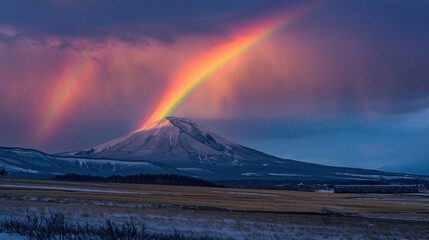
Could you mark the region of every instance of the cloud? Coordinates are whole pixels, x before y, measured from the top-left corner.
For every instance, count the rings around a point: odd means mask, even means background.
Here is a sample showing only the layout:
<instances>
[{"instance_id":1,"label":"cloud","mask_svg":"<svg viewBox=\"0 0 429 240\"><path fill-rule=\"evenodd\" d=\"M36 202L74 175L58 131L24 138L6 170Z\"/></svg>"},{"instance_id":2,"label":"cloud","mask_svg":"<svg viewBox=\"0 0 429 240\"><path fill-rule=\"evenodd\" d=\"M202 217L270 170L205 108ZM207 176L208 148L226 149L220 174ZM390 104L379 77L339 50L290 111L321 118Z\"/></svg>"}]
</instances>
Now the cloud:
<instances>
[{"instance_id":1,"label":"cloud","mask_svg":"<svg viewBox=\"0 0 429 240\"><path fill-rule=\"evenodd\" d=\"M194 0L182 1L144 1L134 0L121 2L110 0L68 1L45 0L47 1L31 2L1 1L0 6L0 23L9 26L27 35L36 36L52 35L58 37L71 37L96 39L117 38L124 40L133 41L142 37L148 37L167 42L173 41L178 37L190 34L205 34L223 31L234 22L241 21L257 14L255 9L275 3L279 5L278 1L245 0L229 1L198 1Z\"/></svg>"},{"instance_id":2,"label":"cloud","mask_svg":"<svg viewBox=\"0 0 429 240\"><path fill-rule=\"evenodd\" d=\"M331 1L293 23L215 73L187 97L173 114L194 118L204 126L241 143L281 156L323 163L376 167L404 162L411 158L422 162L427 152L423 145L427 142L427 110L429 106L429 71L427 67L429 60L428 1L392 1L387 5L384 1ZM0 116L0 145L32 147L54 152L91 146L134 130L145 116L151 112L171 80L187 62L214 46L246 33L243 29L277 11L282 11L303 1L264 1L260 0L214 1L124 1L99 0L79 1L12 1L0 1ZM74 96L53 118L52 135L43 142L34 142L34 133L40 126L55 101L64 82L73 82L80 91L66 96ZM91 74L85 75L80 71L82 63L87 64Z\"/></svg>"},{"instance_id":3,"label":"cloud","mask_svg":"<svg viewBox=\"0 0 429 240\"><path fill-rule=\"evenodd\" d=\"M429 173L426 143L429 139L429 132L426 119L428 110L415 113L386 115L376 120L372 120L360 115L325 118L320 116L305 120L281 119L235 119L225 120L201 119L197 120L203 127L239 143L279 157L336 166L341 166L379 169L390 171L426 174Z\"/></svg>"},{"instance_id":4,"label":"cloud","mask_svg":"<svg viewBox=\"0 0 429 240\"><path fill-rule=\"evenodd\" d=\"M317 115L328 116L338 114L360 113L372 117L386 113L391 114L416 111L428 106L429 82L425 80L429 72L422 64L428 61L429 51L426 44L417 50L410 50L401 43L394 44L387 49L393 54L386 56L383 48L366 39L363 31L340 37L329 28L315 31L301 30L297 24L262 44L233 62L214 75L189 96L185 103L174 113L193 117L218 116L230 117L241 116L250 118L293 117L311 117ZM412 62L408 62L406 57L410 54L414 56Z\"/></svg>"}]
</instances>

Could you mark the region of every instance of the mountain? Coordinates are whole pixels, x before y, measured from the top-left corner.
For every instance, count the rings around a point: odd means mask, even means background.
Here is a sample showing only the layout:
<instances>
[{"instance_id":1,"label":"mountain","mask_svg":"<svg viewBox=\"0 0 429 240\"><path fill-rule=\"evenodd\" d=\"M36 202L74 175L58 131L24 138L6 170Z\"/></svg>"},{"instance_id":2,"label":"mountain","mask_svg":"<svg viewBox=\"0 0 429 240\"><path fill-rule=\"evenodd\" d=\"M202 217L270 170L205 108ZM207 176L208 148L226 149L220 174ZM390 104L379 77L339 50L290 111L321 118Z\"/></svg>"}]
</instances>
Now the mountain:
<instances>
[{"instance_id":1,"label":"mountain","mask_svg":"<svg viewBox=\"0 0 429 240\"><path fill-rule=\"evenodd\" d=\"M414 178L414 176L402 174L362 169L325 166L275 157L230 141L222 137L201 128L195 123L189 119L174 117L168 117L124 136L94 147L62 154L68 156L90 158L102 158L126 160L135 162L148 161L164 165L188 175L211 179L235 180L233 179L319 179L344 180L404 179Z\"/></svg>"},{"instance_id":2,"label":"mountain","mask_svg":"<svg viewBox=\"0 0 429 240\"><path fill-rule=\"evenodd\" d=\"M362 181L384 181L406 182L418 180L429 181L429 177L362 169L326 166L275 157L230 141L224 138L201 128L195 123L189 119L173 117L168 117L124 136L97 146L77 151L51 155L36 150L17 148L6 148L0 147L0 168L5 168L13 176L48 177L54 175L70 173L101 176L138 174L143 173L164 173L186 175L215 181L246 182L254 186L258 181L261 186L266 187L266 181L276 182L288 180L288 181L339 182Z\"/></svg>"},{"instance_id":3,"label":"mountain","mask_svg":"<svg viewBox=\"0 0 429 240\"><path fill-rule=\"evenodd\" d=\"M78 157L70 157L54 156L35 150L29 149L0 147L0 168L4 168L9 172L11 176L17 176L46 178L53 175L57 175L69 173L74 173L84 175L89 175L108 176L116 174L121 175L138 174L143 172L148 173L173 173L178 174L177 170L164 166L158 164L145 161L132 161L104 159L94 159Z\"/></svg>"},{"instance_id":4,"label":"mountain","mask_svg":"<svg viewBox=\"0 0 429 240\"><path fill-rule=\"evenodd\" d=\"M64 154L71 156L84 156L102 158L104 157L117 159L138 160L152 160L177 166L188 166L192 163L198 163L206 165L239 165L238 160L243 158L248 160L252 159L250 155L240 156L246 154L240 146L226 140L221 137L203 130L198 127L199 126L188 119L172 117L168 117L164 119L148 125L143 128L103 144L90 148L75 152L71 152Z\"/></svg>"},{"instance_id":5,"label":"mountain","mask_svg":"<svg viewBox=\"0 0 429 240\"><path fill-rule=\"evenodd\" d=\"M178 167L202 166L207 167L236 167L248 165L250 163L261 163L261 161L269 161L278 160L277 158L237 144L223 138L215 134L202 129L195 123L188 119L173 117L168 117L164 119L146 126L141 129L130 133L124 136L94 147L78 151L62 154L68 156L78 156L133 160L149 160L173 165Z\"/></svg>"}]
</instances>

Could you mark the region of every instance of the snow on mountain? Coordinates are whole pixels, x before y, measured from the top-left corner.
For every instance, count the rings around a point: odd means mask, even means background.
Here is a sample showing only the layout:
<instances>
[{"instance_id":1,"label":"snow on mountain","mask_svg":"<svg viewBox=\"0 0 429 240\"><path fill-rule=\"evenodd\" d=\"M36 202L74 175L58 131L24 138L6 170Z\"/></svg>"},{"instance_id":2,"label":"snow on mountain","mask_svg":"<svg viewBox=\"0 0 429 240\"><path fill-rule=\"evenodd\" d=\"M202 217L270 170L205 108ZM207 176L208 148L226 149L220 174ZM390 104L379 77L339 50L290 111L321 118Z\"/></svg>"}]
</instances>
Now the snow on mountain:
<instances>
[{"instance_id":1,"label":"snow on mountain","mask_svg":"<svg viewBox=\"0 0 429 240\"><path fill-rule=\"evenodd\" d=\"M228 179L259 178L268 179L295 178L299 177L306 178L315 178L336 179L340 176L346 179L352 174L358 179L368 179L381 178L378 176L385 176L390 179L403 177L403 175L372 170L332 167L278 158L240 145L201 128L188 118L168 117L124 136L94 147L66 154L69 155L82 157L119 159L131 161L149 161L171 167L185 174L205 178ZM339 172L347 174L338 175Z\"/></svg>"},{"instance_id":2,"label":"snow on mountain","mask_svg":"<svg viewBox=\"0 0 429 240\"><path fill-rule=\"evenodd\" d=\"M46 154L40 151L17 148L0 148L0 168L5 168L13 175L22 175L45 176L69 173L106 176L111 175L126 175L144 173L165 173L180 174L214 180L249 180L253 179L266 180L283 180L287 179L335 181L350 180L399 179L403 180L418 179L427 179L427 177L362 169L326 166L275 157L230 141L201 128L189 119L173 117L168 117L124 136L87 149L55 155Z\"/></svg>"},{"instance_id":3,"label":"snow on mountain","mask_svg":"<svg viewBox=\"0 0 429 240\"><path fill-rule=\"evenodd\" d=\"M0 168L4 168L12 175L18 176L23 175L38 175L42 177L61 174L73 173L87 175L91 175L108 176L117 174L119 175L138 174L143 172L150 173L177 173L175 169L171 169L152 163L144 161L130 161L122 160L100 159L95 159L79 157L71 157L55 156L43 153L35 150L16 148L6 148L0 147Z\"/></svg>"},{"instance_id":4,"label":"snow on mountain","mask_svg":"<svg viewBox=\"0 0 429 240\"><path fill-rule=\"evenodd\" d=\"M184 166L190 163L212 164L217 165L221 164L226 165L239 165L240 155L237 151L240 146L207 131L200 129L199 126L188 119L173 117L168 117L157 122L153 123L119 138L112 140L94 147L75 152L65 154L70 156L105 157L117 159L140 160L149 160L166 163L173 163L178 166L182 165Z\"/></svg>"}]
</instances>

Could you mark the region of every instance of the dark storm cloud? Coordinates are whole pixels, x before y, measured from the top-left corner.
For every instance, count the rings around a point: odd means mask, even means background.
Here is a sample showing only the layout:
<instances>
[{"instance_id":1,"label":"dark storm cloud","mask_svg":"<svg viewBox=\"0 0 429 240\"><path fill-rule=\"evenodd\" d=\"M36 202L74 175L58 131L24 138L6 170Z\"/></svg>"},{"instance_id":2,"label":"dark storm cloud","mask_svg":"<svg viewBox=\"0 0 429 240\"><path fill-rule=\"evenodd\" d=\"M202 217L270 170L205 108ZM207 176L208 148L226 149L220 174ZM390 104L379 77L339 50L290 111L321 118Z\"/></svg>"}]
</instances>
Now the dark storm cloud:
<instances>
[{"instance_id":1,"label":"dark storm cloud","mask_svg":"<svg viewBox=\"0 0 429 240\"><path fill-rule=\"evenodd\" d=\"M394 103L382 111L399 113L419 110L428 107L429 81L429 70L428 66L429 60L429 14L429 1L420 0L414 1L395 0L391 1L377 0L365 0L361 1L336 1L322 12L326 26L330 26L331 30L337 31L338 37L346 40L348 36L354 36L365 52L367 62L363 64L367 73L363 78L359 80L366 91L366 97L374 102L383 98L388 98ZM338 54L334 49L332 49L332 54ZM324 24L323 20L318 24ZM339 73L344 70L338 69Z\"/></svg>"},{"instance_id":2,"label":"dark storm cloud","mask_svg":"<svg viewBox=\"0 0 429 240\"><path fill-rule=\"evenodd\" d=\"M234 89L230 106L236 116L248 117L263 116L272 116L274 108L283 115L294 115L307 108L307 113L315 115L324 113L357 114L397 114L421 110L429 107L429 43L429 1L397 1L364 0L362 1L328 1L309 14L301 18L283 32L283 36L273 38L283 39L271 45L276 49L273 58L262 52L234 70L234 78L226 80ZM281 71L271 65L283 65ZM234 79L245 79L238 82ZM267 46L266 51L270 50Z\"/></svg>"},{"instance_id":3,"label":"dark storm cloud","mask_svg":"<svg viewBox=\"0 0 429 240\"><path fill-rule=\"evenodd\" d=\"M429 94L429 69L426 65L429 61L429 17L429 2L424 0L409 1L405 0L363 0L361 1L325 1L318 10L296 23L293 28L306 33L308 38L315 38L310 43L319 46L327 61L357 64L352 59L355 53L347 50L357 44L367 57L355 56L365 62L361 64L363 69L355 68L360 72L352 72L350 67L338 67L335 82L341 78L355 78L353 82L361 82L361 97L372 99L382 98L399 99L411 102L410 109L421 109L415 101ZM18 33L11 35L6 35L0 31L0 42L12 43L22 36L30 36L33 40L43 42L46 35L98 39L113 37L129 41L142 41L139 37L146 36L168 42L187 34L222 34L231 23L252 19L260 14L268 14L275 9L290 6L303 1L265 1L261 0L209 1L190 0L184 1L140 1L136 0L122 1L107 0L69 1L52 0L26 1L6 0L0 2L0 28L5 25ZM343 91L338 92L338 99L355 101L356 85L343 85ZM399 109L392 107L384 111L405 111L402 103ZM68 47L72 44L64 39L61 47Z\"/></svg>"},{"instance_id":4,"label":"dark storm cloud","mask_svg":"<svg viewBox=\"0 0 429 240\"><path fill-rule=\"evenodd\" d=\"M266 8L277 1L247 0L225 1L200 1L196 0L178 1L147 1L131 0L125 1L103 0L75 1L58 1L54 0L36 1L19 1L8 0L0 2L0 23L16 28L30 35L47 34L61 36L102 38L109 36L132 40L135 36L146 36L168 41L174 40L175 36L192 33L204 33L222 30L224 25L231 21L243 17L248 18L250 14L255 14L255 9Z\"/></svg>"},{"instance_id":5,"label":"dark storm cloud","mask_svg":"<svg viewBox=\"0 0 429 240\"><path fill-rule=\"evenodd\" d=\"M429 97L429 0L333 0L323 2L313 11L307 13L250 51L233 67L213 84L203 84L193 92L204 97L195 99L190 96L181 105L183 115L206 117L207 111L219 105L219 113L208 115L219 119L193 119L204 127L246 145L283 157L336 165L367 167L386 167L407 162L420 163L427 162L428 125L421 123L429 119ZM209 45L241 33L241 28L250 27L277 11L282 12L292 6L311 1L251 0L226 0L212 1L192 0L150 1L76 0L72 1L50 0L29 1L19 0L2 0L0 4L0 145L37 148L51 152L56 152L92 146L134 130L143 115L150 112L161 96L171 77ZM94 73L86 83L88 92L76 96L58 127L47 141L36 145L30 138L45 113L43 103L50 103L49 96L57 91L55 87L60 78L78 72L82 53L93 54ZM214 93L231 93L223 99Z\"/></svg>"},{"instance_id":6,"label":"dark storm cloud","mask_svg":"<svg viewBox=\"0 0 429 240\"><path fill-rule=\"evenodd\" d=\"M354 116L344 116L340 119L333 117L321 118L317 117L313 117L310 119L263 119L228 119L230 120L198 119L197 121L207 128L223 134L223 135L236 136L243 138L272 139L275 138L297 138L317 135L321 135L342 132L365 132L383 129L383 126L395 124L394 120L388 118L384 118L383 121L373 121L366 119L361 116L356 115Z\"/></svg>"},{"instance_id":7,"label":"dark storm cloud","mask_svg":"<svg viewBox=\"0 0 429 240\"><path fill-rule=\"evenodd\" d=\"M385 115L377 120L372 120L360 115L325 118L314 118L305 120L277 119L206 120L202 119L198 120L203 126L228 138L245 145L280 157L335 166L343 166L378 169L389 171L425 174L429 174L427 149L426 145L429 140L429 121L427 121L429 110L414 113L395 115Z\"/></svg>"}]
</instances>

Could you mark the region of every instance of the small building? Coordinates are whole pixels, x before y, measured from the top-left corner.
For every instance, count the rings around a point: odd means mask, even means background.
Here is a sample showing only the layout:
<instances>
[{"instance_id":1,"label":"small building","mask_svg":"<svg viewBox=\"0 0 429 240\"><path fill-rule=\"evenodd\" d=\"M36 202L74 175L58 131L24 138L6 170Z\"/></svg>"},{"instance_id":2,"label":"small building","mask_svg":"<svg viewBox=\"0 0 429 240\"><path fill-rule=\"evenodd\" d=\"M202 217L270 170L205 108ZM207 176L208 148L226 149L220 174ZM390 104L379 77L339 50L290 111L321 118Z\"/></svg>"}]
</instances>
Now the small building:
<instances>
[{"instance_id":1,"label":"small building","mask_svg":"<svg viewBox=\"0 0 429 240\"><path fill-rule=\"evenodd\" d=\"M335 193L414 193L418 192L418 190L416 186L412 185L335 185L334 190Z\"/></svg>"}]
</instances>

